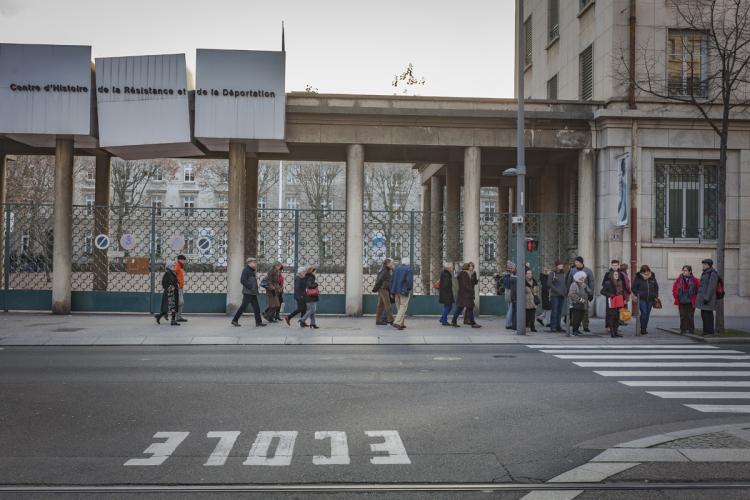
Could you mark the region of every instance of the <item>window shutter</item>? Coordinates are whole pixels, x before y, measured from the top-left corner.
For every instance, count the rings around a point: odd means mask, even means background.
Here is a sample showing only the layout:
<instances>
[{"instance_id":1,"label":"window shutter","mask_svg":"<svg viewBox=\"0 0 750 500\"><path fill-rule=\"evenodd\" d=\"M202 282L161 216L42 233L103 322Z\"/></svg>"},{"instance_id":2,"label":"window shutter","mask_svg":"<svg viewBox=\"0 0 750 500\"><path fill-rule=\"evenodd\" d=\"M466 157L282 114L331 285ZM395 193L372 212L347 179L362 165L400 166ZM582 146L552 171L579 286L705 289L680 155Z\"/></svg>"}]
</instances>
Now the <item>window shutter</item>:
<instances>
[{"instance_id":1,"label":"window shutter","mask_svg":"<svg viewBox=\"0 0 750 500\"><path fill-rule=\"evenodd\" d=\"M559 37L559 0L549 0L548 7L548 41L552 42L551 41Z\"/></svg>"},{"instance_id":2,"label":"window shutter","mask_svg":"<svg viewBox=\"0 0 750 500\"><path fill-rule=\"evenodd\" d=\"M547 99L552 100L558 100L558 75L554 75L547 83Z\"/></svg>"},{"instance_id":3,"label":"window shutter","mask_svg":"<svg viewBox=\"0 0 750 500\"><path fill-rule=\"evenodd\" d=\"M593 45L590 45L580 54L579 59L580 85L580 100L591 100L593 97Z\"/></svg>"},{"instance_id":4,"label":"window shutter","mask_svg":"<svg viewBox=\"0 0 750 500\"><path fill-rule=\"evenodd\" d=\"M533 51L532 40L533 31L532 18L531 16L524 22L525 30L525 65L529 65L532 64L532 55Z\"/></svg>"}]
</instances>

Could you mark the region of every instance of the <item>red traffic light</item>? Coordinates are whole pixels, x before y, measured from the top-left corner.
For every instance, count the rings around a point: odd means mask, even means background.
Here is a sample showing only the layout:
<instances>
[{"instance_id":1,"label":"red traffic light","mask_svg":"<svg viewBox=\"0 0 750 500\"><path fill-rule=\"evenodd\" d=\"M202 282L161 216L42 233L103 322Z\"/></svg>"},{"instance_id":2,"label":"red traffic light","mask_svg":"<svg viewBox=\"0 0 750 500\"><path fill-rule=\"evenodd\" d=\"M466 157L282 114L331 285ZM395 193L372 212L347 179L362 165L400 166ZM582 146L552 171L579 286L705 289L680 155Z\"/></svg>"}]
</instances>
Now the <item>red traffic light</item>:
<instances>
[{"instance_id":1,"label":"red traffic light","mask_svg":"<svg viewBox=\"0 0 750 500\"><path fill-rule=\"evenodd\" d=\"M527 251L531 252L532 251L536 251L538 247L538 243L536 240L530 239L528 239L526 247Z\"/></svg>"}]
</instances>

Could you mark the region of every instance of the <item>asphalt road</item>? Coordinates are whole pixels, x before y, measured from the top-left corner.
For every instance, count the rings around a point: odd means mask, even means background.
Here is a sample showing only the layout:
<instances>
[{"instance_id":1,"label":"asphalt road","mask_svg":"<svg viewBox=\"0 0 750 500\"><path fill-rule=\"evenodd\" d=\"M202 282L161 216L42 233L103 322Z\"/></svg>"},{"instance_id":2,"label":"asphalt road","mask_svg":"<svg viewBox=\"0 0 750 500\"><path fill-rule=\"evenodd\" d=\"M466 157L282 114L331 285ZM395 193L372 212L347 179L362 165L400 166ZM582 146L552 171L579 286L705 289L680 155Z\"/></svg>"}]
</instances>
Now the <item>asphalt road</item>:
<instances>
[{"instance_id":1,"label":"asphalt road","mask_svg":"<svg viewBox=\"0 0 750 500\"><path fill-rule=\"evenodd\" d=\"M0 350L0 484L125 485L129 484L366 483L524 482L540 483L588 461L600 452L580 445L643 432L689 425L697 427L737 421L737 417L700 413L672 400L655 398L636 387L628 387L562 360L523 346L458 346L444 347L388 346L336 347L324 346L222 347L10 347ZM398 498L456 498L451 495L398 494ZM495 498L518 498L523 495L510 493ZM152 446L169 440L176 447ZM311 495L288 495L284 498L303 498Z\"/></svg>"}]
</instances>

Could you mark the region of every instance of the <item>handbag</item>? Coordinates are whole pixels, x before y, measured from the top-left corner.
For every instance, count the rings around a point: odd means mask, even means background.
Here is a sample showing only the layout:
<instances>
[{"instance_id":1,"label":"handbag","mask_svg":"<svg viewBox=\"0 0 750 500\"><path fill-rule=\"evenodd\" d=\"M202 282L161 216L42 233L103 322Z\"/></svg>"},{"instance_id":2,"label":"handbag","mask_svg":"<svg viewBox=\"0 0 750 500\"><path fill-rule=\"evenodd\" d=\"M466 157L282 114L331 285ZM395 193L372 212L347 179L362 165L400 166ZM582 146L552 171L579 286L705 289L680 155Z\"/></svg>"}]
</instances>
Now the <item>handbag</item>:
<instances>
[{"instance_id":1,"label":"handbag","mask_svg":"<svg viewBox=\"0 0 750 500\"><path fill-rule=\"evenodd\" d=\"M306 297L312 298L316 298L319 297L320 291L319 293L319 288L315 287L317 288L307 288L305 292Z\"/></svg>"},{"instance_id":2,"label":"handbag","mask_svg":"<svg viewBox=\"0 0 750 500\"><path fill-rule=\"evenodd\" d=\"M609 300L609 307L612 309L620 309L624 307L624 300L623 296L619 295L618 295L611 297L607 300Z\"/></svg>"},{"instance_id":3,"label":"handbag","mask_svg":"<svg viewBox=\"0 0 750 500\"><path fill-rule=\"evenodd\" d=\"M433 288L437 290L441 289L440 288L440 279L439 279L433 284Z\"/></svg>"},{"instance_id":4,"label":"handbag","mask_svg":"<svg viewBox=\"0 0 750 500\"><path fill-rule=\"evenodd\" d=\"M539 305L541 301L538 295L534 295L533 297L534 301L534 304L538 306Z\"/></svg>"},{"instance_id":5,"label":"handbag","mask_svg":"<svg viewBox=\"0 0 750 500\"><path fill-rule=\"evenodd\" d=\"M653 304L653 308L656 309L662 309L662 303L661 301L658 297L654 299Z\"/></svg>"},{"instance_id":6,"label":"handbag","mask_svg":"<svg viewBox=\"0 0 750 500\"><path fill-rule=\"evenodd\" d=\"M626 322L632 319L632 315L629 309L628 309L624 307L619 310L619 315L620 321L625 322Z\"/></svg>"}]
</instances>

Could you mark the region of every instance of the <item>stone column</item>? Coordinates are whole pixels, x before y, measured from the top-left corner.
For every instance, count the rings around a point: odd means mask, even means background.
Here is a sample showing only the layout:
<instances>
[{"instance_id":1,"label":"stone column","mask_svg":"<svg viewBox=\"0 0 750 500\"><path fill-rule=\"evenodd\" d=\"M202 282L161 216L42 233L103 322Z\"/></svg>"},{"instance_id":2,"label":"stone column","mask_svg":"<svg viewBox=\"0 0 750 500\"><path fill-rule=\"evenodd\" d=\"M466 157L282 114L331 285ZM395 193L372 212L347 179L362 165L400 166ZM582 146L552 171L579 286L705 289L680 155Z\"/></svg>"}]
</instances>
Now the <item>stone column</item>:
<instances>
[{"instance_id":1,"label":"stone column","mask_svg":"<svg viewBox=\"0 0 750 500\"><path fill-rule=\"evenodd\" d=\"M465 149L464 166L464 223L463 256L463 262L473 261L479 273L480 245L480 200L481 178L481 151L479 147L472 146ZM479 286L475 288L476 306L475 312L479 312Z\"/></svg>"},{"instance_id":2,"label":"stone column","mask_svg":"<svg viewBox=\"0 0 750 500\"><path fill-rule=\"evenodd\" d=\"M461 249L459 248L460 234L460 222L459 218L460 208L461 176L460 170L457 165L446 165L446 201L445 205L446 217L446 260L457 262L461 260Z\"/></svg>"},{"instance_id":3,"label":"stone column","mask_svg":"<svg viewBox=\"0 0 750 500\"><path fill-rule=\"evenodd\" d=\"M227 237L228 241L227 256L227 297L226 312L230 314L235 312L242 300L242 287L240 279L245 263L245 240L244 236L245 224L245 165L246 147L244 143L229 142L228 187L228 232Z\"/></svg>"},{"instance_id":4,"label":"stone column","mask_svg":"<svg viewBox=\"0 0 750 500\"><path fill-rule=\"evenodd\" d=\"M747 186L750 186L750 150L741 150L739 154L739 192L740 196L739 201L740 226L739 243L739 288L738 292L739 296L744 297L750 296L750 191Z\"/></svg>"},{"instance_id":5,"label":"stone column","mask_svg":"<svg viewBox=\"0 0 750 500\"><path fill-rule=\"evenodd\" d=\"M578 170L578 204L577 208L578 232L577 253L584 258L586 267L596 271L595 233L596 213L595 155L595 151L588 149L579 151Z\"/></svg>"},{"instance_id":6,"label":"stone column","mask_svg":"<svg viewBox=\"0 0 750 500\"><path fill-rule=\"evenodd\" d=\"M257 156L251 155L246 156L245 173L246 186L245 223L245 255L248 257L257 257L258 231L258 173L259 161Z\"/></svg>"},{"instance_id":7,"label":"stone column","mask_svg":"<svg viewBox=\"0 0 750 500\"><path fill-rule=\"evenodd\" d=\"M94 238L100 234L109 234L110 207L111 157L107 155L96 156L95 171L95 197L94 220ZM93 290L98 291L106 291L108 288L108 279L109 263L107 250L100 250L94 246L93 251Z\"/></svg>"},{"instance_id":8,"label":"stone column","mask_svg":"<svg viewBox=\"0 0 750 500\"><path fill-rule=\"evenodd\" d=\"M430 180L430 259L430 280L428 283L431 294L433 289L431 285L434 281L438 279L442 269L443 253L443 188L444 180L442 176L435 174Z\"/></svg>"},{"instance_id":9,"label":"stone column","mask_svg":"<svg viewBox=\"0 0 750 500\"><path fill-rule=\"evenodd\" d=\"M345 311L348 316L361 316L363 311L362 305L363 285L363 264L362 260L363 248L363 190L364 168L364 147L358 143L347 146L346 185L346 258L345 293Z\"/></svg>"},{"instance_id":10,"label":"stone column","mask_svg":"<svg viewBox=\"0 0 750 500\"><path fill-rule=\"evenodd\" d=\"M6 195L7 157L4 153L0 153L0 280L3 280L4 278L5 237L6 205ZM0 288L2 285L2 281L0 281Z\"/></svg>"},{"instance_id":11,"label":"stone column","mask_svg":"<svg viewBox=\"0 0 750 500\"><path fill-rule=\"evenodd\" d=\"M422 284L422 292L425 296L430 294L430 289L429 285L430 277L431 258L430 245L431 240L430 221L431 185L429 182L422 185L421 207L421 211L419 243L419 260L420 280ZM413 255L411 265L416 267L417 263L415 257ZM416 283L414 288L417 289ZM416 242L416 235L414 235L415 239Z\"/></svg>"},{"instance_id":12,"label":"stone column","mask_svg":"<svg viewBox=\"0 0 750 500\"><path fill-rule=\"evenodd\" d=\"M53 231L54 239L53 245L52 302L52 314L69 314L71 310L72 247L72 205L73 183L73 159L74 147L72 139L57 138L56 143L56 153L54 183L54 227Z\"/></svg>"}]
</instances>

